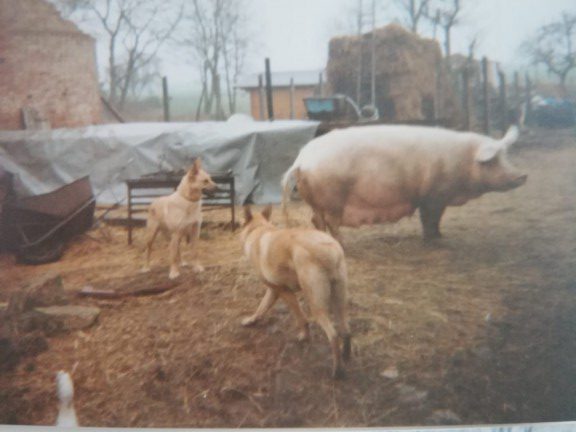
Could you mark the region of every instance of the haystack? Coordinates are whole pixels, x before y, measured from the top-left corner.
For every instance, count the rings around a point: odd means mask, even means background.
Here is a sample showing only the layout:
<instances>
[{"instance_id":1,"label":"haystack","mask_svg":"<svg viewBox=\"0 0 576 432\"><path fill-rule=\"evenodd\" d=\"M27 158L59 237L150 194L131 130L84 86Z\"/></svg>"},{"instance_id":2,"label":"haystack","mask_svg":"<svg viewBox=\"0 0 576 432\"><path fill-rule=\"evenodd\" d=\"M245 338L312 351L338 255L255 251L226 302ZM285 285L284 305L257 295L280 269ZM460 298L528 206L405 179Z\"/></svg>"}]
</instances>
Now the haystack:
<instances>
[{"instance_id":1,"label":"haystack","mask_svg":"<svg viewBox=\"0 0 576 432\"><path fill-rule=\"evenodd\" d=\"M422 38L397 24L391 24L373 31L376 38L375 53L375 101L382 119L386 121L412 121L441 119L454 121L456 99L453 94L446 69L443 64L441 49L435 40ZM328 81L334 93L342 93L356 99L358 74L361 74L361 89L360 106L370 104L371 56L372 32L359 36L346 36L333 38L329 45L329 58L327 68Z\"/></svg>"}]
</instances>

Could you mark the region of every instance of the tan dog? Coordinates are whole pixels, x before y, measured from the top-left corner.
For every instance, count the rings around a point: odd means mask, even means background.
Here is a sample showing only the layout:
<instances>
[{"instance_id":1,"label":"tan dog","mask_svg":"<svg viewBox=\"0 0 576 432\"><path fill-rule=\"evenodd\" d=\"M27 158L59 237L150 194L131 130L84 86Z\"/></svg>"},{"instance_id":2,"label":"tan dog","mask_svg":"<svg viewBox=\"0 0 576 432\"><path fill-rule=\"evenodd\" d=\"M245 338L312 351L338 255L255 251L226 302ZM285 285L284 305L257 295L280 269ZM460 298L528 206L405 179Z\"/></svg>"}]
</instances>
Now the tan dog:
<instances>
[{"instance_id":1,"label":"tan dog","mask_svg":"<svg viewBox=\"0 0 576 432\"><path fill-rule=\"evenodd\" d=\"M152 245L159 231L162 230L170 236L170 267L169 278L173 279L179 276L180 272L179 268L182 263L180 251L180 244L183 238L189 237L193 254L193 262L194 270L200 272L204 268L197 262L197 255L196 244L199 237L202 220L202 191L211 191L216 189L216 185L202 168L200 160L196 159L193 165L182 179L176 191L170 195L155 199L151 204L148 211L146 242L146 257L143 271L149 271L150 258Z\"/></svg>"},{"instance_id":2,"label":"tan dog","mask_svg":"<svg viewBox=\"0 0 576 432\"><path fill-rule=\"evenodd\" d=\"M296 228L284 229L275 228L270 221L272 207L268 206L260 213L252 214L250 207L245 207L245 224L241 234L245 254L268 289L253 315L242 320L242 325L246 326L254 324L272 307L276 300L280 297L287 303L299 325L299 339L303 340L309 337L308 322L294 293L301 290L309 306L313 319L323 328L331 345L333 361L333 377L340 378L345 374L340 359L339 335L343 340L342 358L346 361L350 358L351 340L347 312L347 272L343 250L339 243L327 234L317 230ZM330 317L331 308L336 317L338 331L336 330Z\"/></svg>"}]
</instances>

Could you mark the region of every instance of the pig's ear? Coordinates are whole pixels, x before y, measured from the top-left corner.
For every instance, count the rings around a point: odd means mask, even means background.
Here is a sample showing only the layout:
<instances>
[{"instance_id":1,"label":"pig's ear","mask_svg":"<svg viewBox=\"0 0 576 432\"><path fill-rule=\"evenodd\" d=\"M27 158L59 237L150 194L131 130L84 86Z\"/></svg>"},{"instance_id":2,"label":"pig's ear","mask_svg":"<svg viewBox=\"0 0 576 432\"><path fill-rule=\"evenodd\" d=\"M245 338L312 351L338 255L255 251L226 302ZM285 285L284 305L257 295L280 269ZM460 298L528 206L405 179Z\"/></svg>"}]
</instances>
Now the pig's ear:
<instances>
[{"instance_id":1,"label":"pig's ear","mask_svg":"<svg viewBox=\"0 0 576 432\"><path fill-rule=\"evenodd\" d=\"M498 154L504 147L500 146L498 141L489 142L485 143L479 147L476 153L475 158L476 161L482 163L488 162L494 159Z\"/></svg>"},{"instance_id":2,"label":"pig's ear","mask_svg":"<svg viewBox=\"0 0 576 432\"><path fill-rule=\"evenodd\" d=\"M493 159L497 156L499 152L504 150L508 147L516 142L519 136L519 131L517 126L513 125L508 130L504 137L497 141L492 139L487 139L478 149L475 158L476 161L481 162L487 162Z\"/></svg>"},{"instance_id":3,"label":"pig's ear","mask_svg":"<svg viewBox=\"0 0 576 432\"><path fill-rule=\"evenodd\" d=\"M272 207L271 205L267 205L263 210L261 213L264 217L266 220L270 221L270 219L272 211Z\"/></svg>"},{"instance_id":4,"label":"pig's ear","mask_svg":"<svg viewBox=\"0 0 576 432\"><path fill-rule=\"evenodd\" d=\"M253 217L250 205L245 205L244 208L244 212L245 224L248 224L253 218Z\"/></svg>"}]
</instances>

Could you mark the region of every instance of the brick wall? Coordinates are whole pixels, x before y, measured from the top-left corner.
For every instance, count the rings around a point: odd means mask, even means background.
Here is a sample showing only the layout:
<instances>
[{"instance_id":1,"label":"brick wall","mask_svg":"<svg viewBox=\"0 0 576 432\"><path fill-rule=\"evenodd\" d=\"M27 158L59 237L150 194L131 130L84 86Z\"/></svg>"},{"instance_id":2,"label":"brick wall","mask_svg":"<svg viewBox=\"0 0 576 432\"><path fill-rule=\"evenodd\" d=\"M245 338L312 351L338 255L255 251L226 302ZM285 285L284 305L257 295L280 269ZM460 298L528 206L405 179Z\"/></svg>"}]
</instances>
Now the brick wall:
<instances>
[{"instance_id":1,"label":"brick wall","mask_svg":"<svg viewBox=\"0 0 576 432\"><path fill-rule=\"evenodd\" d=\"M26 106L37 110L41 116L48 120L53 128L81 126L100 123L101 119L101 106L99 95L94 40L81 32L71 23L62 19L54 8L43 0L0 0L0 130L14 130L23 128L21 109Z\"/></svg>"}]
</instances>

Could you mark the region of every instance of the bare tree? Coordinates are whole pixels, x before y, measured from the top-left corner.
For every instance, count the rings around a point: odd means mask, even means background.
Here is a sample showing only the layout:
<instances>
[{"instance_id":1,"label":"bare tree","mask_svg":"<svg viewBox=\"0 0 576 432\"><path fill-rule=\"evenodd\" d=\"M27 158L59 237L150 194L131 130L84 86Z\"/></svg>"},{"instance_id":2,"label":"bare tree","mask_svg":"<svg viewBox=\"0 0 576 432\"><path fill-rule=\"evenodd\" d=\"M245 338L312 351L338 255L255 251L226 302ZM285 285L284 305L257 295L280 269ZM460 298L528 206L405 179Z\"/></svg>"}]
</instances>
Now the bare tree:
<instances>
[{"instance_id":1,"label":"bare tree","mask_svg":"<svg viewBox=\"0 0 576 432\"><path fill-rule=\"evenodd\" d=\"M123 109L130 91L134 92L143 88L142 83L134 82L147 76L151 65L157 58L159 50L171 36L182 17L182 6L179 0L160 2L156 0L54 0L64 13L88 26L89 31L97 37L106 39L108 56L107 63L107 87L106 91L109 101Z\"/></svg>"},{"instance_id":2,"label":"bare tree","mask_svg":"<svg viewBox=\"0 0 576 432\"><path fill-rule=\"evenodd\" d=\"M448 61L451 55L451 32L454 26L460 23L460 20L462 12L463 0L436 0L433 6L435 12L432 19L435 27L438 25L444 30L444 44L445 54Z\"/></svg>"},{"instance_id":3,"label":"bare tree","mask_svg":"<svg viewBox=\"0 0 576 432\"><path fill-rule=\"evenodd\" d=\"M559 20L543 26L538 29L533 37L523 43L521 48L528 56L532 64L537 65L542 65L546 68L548 72L554 75L558 78L560 87L564 95L567 95L566 83L567 77L576 67L576 13L563 12Z\"/></svg>"},{"instance_id":4,"label":"bare tree","mask_svg":"<svg viewBox=\"0 0 576 432\"><path fill-rule=\"evenodd\" d=\"M157 86L162 77L160 70L160 62L158 58L155 58L145 66L137 69L135 72L134 77L131 81L130 87L128 93L132 99L139 99L145 90L150 88L155 85Z\"/></svg>"},{"instance_id":5,"label":"bare tree","mask_svg":"<svg viewBox=\"0 0 576 432\"><path fill-rule=\"evenodd\" d=\"M188 9L185 14L185 19L187 23L185 34L179 38L181 43L192 50L192 59L199 70L202 86L202 94L200 99L199 106L204 114L220 119L224 117L222 80L224 79L230 114L236 110L236 97L235 88L238 77L242 70L250 45L250 37L247 29L248 21L244 0L190 0Z\"/></svg>"},{"instance_id":6,"label":"bare tree","mask_svg":"<svg viewBox=\"0 0 576 432\"><path fill-rule=\"evenodd\" d=\"M406 23L412 32L418 33L418 28L421 20L429 16L429 8L430 0L395 0L396 3L405 17Z\"/></svg>"},{"instance_id":7,"label":"bare tree","mask_svg":"<svg viewBox=\"0 0 576 432\"><path fill-rule=\"evenodd\" d=\"M227 96L229 113L231 114L236 111L237 99L236 85L239 77L243 70L248 53L251 47L251 43L249 35L244 31L248 25L241 20L245 19L245 15L239 15L231 34L224 46L223 54Z\"/></svg>"},{"instance_id":8,"label":"bare tree","mask_svg":"<svg viewBox=\"0 0 576 432\"><path fill-rule=\"evenodd\" d=\"M479 33L475 33L469 40L468 45L468 61L471 62L474 60L476 52L477 47L479 43L480 35Z\"/></svg>"},{"instance_id":9,"label":"bare tree","mask_svg":"<svg viewBox=\"0 0 576 432\"><path fill-rule=\"evenodd\" d=\"M372 6L373 0L349 0L343 6L342 11L334 22L332 31L333 33L356 34L360 34L370 30L372 23L372 13L373 9ZM383 0L375 0L376 16L376 26L384 26L388 21L385 12L387 9L387 2Z\"/></svg>"}]
</instances>

